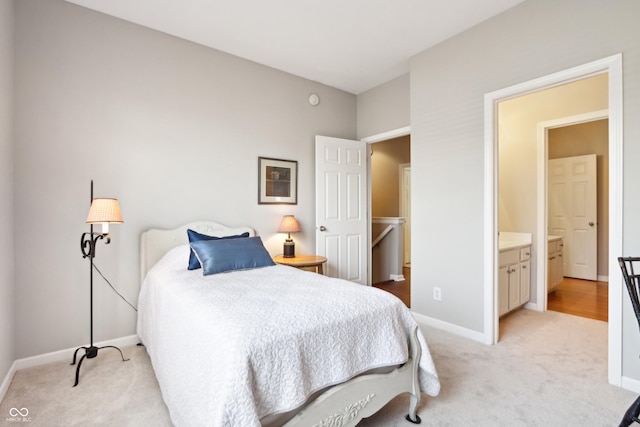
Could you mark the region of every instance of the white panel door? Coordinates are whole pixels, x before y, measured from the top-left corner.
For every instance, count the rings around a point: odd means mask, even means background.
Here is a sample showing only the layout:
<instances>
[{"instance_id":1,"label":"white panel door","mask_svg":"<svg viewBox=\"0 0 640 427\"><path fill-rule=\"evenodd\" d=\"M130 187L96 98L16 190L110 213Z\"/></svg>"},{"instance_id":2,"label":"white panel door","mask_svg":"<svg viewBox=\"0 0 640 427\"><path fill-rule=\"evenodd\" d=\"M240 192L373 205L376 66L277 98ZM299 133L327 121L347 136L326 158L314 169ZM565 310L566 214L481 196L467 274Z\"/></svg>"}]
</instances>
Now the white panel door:
<instances>
[{"instance_id":1,"label":"white panel door","mask_svg":"<svg viewBox=\"0 0 640 427\"><path fill-rule=\"evenodd\" d=\"M564 263L563 268L564 276L588 280L597 280L597 187L596 154L549 160L548 165L548 208L549 234L562 236L564 240Z\"/></svg>"},{"instance_id":2,"label":"white panel door","mask_svg":"<svg viewBox=\"0 0 640 427\"><path fill-rule=\"evenodd\" d=\"M367 167L368 145L364 142L320 136L316 137L316 254L327 257L326 274L332 277L337 277L367 285L368 281L368 230Z\"/></svg>"}]
</instances>

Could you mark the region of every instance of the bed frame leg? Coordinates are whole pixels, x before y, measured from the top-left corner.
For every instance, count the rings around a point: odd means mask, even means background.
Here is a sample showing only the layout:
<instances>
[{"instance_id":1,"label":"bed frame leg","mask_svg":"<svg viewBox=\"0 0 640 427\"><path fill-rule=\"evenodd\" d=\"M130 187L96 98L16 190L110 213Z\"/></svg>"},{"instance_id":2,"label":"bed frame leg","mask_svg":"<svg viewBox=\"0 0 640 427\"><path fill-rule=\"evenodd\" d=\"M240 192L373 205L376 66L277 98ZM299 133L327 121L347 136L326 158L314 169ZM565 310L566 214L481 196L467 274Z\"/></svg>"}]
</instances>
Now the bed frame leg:
<instances>
[{"instance_id":1,"label":"bed frame leg","mask_svg":"<svg viewBox=\"0 0 640 427\"><path fill-rule=\"evenodd\" d=\"M421 424L421 419L417 414L417 409L420 402L421 394L419 386L419 363L421 356L422 349L421 348L418 339L418 328L416 325L410 333L409 342L410 346L409 351L412 360L413 382L413 389L410 393L410 398L409 413L406 417L406 420L414 424Z\"/></svg>"},{"instance_id":2,"label":"bed frame leg","mask_svg":"<svg viewBox=\"0 0 640 427\"><path fill-rule=\"evenodd\" d=\"M408 421L414 424L421 424L421 418L417 414L417 409L420 399L419 397L412 393L410 395L410 399L409 414L404 418Z\"/></svg>"},{"instance_id":3,"label":"bed frame leg","mask_svg":"<svg viewBox=\"0 0 640 427\"><path fill-rule=\"evenodd\" d=\"M410 417L412 416L408 414L405 418L406 418L406 420L414 424L420 424L422 420L421 419L418 415L415 415L415 420L414 420Z\"/></svg>"}]
</instances>

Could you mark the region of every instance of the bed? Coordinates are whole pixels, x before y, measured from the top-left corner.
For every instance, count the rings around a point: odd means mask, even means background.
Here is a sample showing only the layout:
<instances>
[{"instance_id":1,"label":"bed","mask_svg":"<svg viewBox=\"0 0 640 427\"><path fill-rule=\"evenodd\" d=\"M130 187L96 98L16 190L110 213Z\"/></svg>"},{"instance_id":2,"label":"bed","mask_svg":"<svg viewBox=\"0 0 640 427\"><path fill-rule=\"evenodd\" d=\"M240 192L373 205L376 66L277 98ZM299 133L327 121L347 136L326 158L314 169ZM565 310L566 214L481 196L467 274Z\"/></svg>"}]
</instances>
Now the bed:
<instances>
[{"instance_id":1,"label":"bed","mask_svg":"<svg viewBox=\"0 0 640 427\"><path fill-rule=\"evenodd\" d=\"M177 426L351 426L376 412L397 395L409 392L410 400L407 420L419 424L417 412L422 392L434 396L439 393L440 383L425 340L409 311L400 300L384 291L269 262L256 268L245 268L243 258L260 259L260 254L247 246L257 244L267 253L251 227L230 228L214 222L195 222L170 230L150 229L141 235L141 281L137 333L147 350L173 423ZM210 236L211 242L189 242L187 230L196 235ZM195 254L203 268L188 270L186 261ZM214 273L225 257L232 260L232 269ZM209 257L202 248L215 248L215 256Z\"/></svg>"}]
</instances>

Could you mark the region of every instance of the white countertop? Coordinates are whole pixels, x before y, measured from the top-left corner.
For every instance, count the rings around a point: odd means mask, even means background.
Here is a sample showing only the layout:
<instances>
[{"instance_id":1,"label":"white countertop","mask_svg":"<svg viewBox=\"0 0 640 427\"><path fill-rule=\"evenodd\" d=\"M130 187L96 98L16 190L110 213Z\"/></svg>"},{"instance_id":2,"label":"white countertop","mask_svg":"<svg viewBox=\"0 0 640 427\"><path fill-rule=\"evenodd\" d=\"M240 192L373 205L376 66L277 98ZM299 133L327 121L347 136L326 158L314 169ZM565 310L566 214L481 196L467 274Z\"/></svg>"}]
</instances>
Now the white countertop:
<instances>
[{"instance_id":1,"label":"white countertop","mask_svg":"<svg viewBox=\"0 0 640 427\"><path fill-rule=\"evenodd\" d=\"M548 234L548 239L549 243L551 241L559 240L563 238L563 236L549 235Z\"/></svg>"},{"instance_id":2,"label":"white countertop","mask_svg":"<svg viewBox=\"0 0 640 427\"><path fill-rule=\"evenodd\" d=\"M504 251L514 249L523 248L521 247L531 246L532 242L532 233L501 232L499 234L499 251Z\"/></svg>"}]
</instances>

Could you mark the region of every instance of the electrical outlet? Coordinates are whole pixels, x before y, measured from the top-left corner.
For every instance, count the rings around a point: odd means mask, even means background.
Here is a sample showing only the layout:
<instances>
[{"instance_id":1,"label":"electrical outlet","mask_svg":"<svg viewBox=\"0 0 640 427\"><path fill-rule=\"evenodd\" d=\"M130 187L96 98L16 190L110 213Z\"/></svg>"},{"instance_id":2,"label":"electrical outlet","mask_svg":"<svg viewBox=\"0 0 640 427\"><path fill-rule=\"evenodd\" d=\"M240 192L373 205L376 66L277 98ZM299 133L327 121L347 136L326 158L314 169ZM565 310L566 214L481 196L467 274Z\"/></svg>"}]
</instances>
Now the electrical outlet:
<instances>
[{"instance_id":1,"label":"electrical outlet","mask_svg":"<svg viewBox=\"0 0 640 427\"><path fill-rule=\"evenodd\" d=\"M433 290L433 299L437 301L441 301L442 300L441 289L440 287L434 287Z\"/></svg>"}]
</instances>

